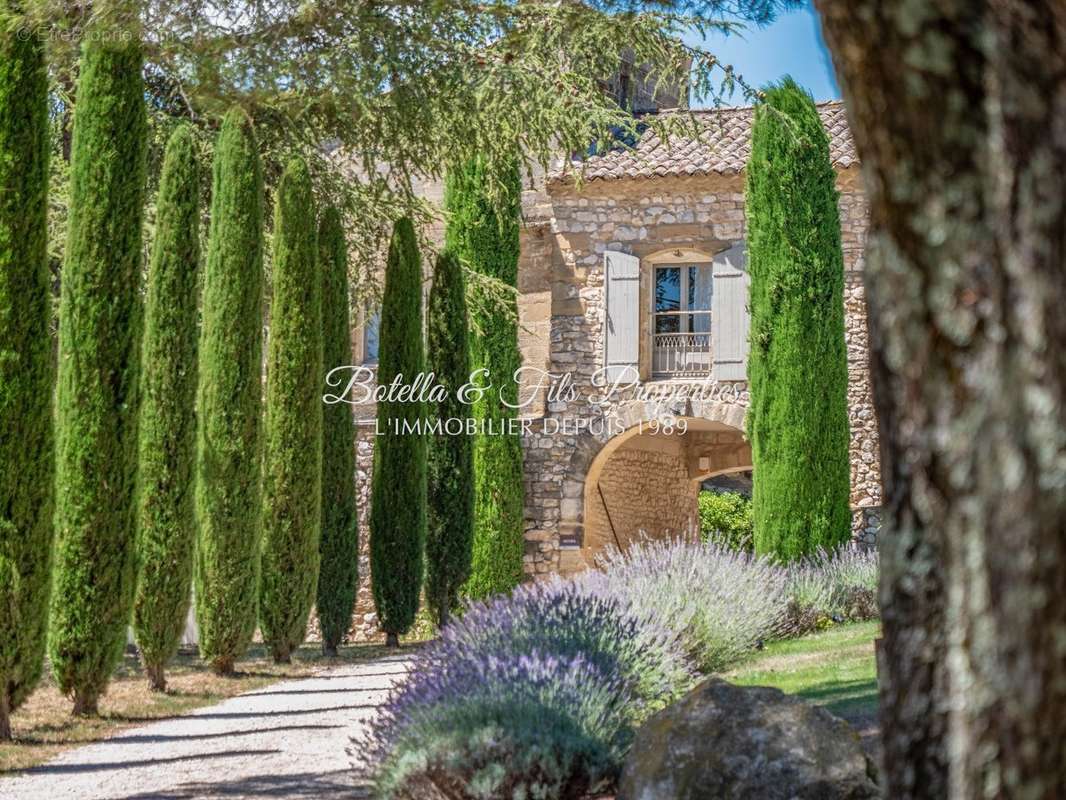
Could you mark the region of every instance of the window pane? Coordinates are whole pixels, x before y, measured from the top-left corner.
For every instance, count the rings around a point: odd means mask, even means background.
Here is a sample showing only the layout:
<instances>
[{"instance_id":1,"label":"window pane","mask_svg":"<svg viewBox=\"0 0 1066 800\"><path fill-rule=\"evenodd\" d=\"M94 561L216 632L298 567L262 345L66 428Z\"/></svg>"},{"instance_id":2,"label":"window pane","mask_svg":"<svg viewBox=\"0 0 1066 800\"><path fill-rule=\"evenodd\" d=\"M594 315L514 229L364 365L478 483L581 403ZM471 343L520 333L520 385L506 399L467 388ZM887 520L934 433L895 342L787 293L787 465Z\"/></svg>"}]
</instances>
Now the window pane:
<instances>
[{"instance_id":1,"label":"window pane","mask_svg":"<svg viewBox=\"0 0 1066 800\"><path fill-rule=\"evenodd\" d=\"M655 334L672 333L677 333L680 329L680 321L681 317L678 315L657 315L655 318Z\"/></svg>"},{"instance_id":2,"label":"window pane","mask_svg":"<svg viewBox=\"0 0 1066 800\"><path fill-rule=\"evenodd\" d=\"M655 311L675 311L680 310L681 288L681 269L677 267L669 267L665 268L657 268L655 272Z\"/></svg>"},{"instance_id":3,"label":"window pane","mask_svg":"<svg viewBox=\"0 0 1066 800\"><path fill-rule=\"evenodd\" d=\"M710 265L703 265L689 267L688 310L711 310L712 284L712 269Z\"/></svg>"},{"instance_id":4,"label":"window pane","mask_svg":"<svg viewBox=\"0 0 1066 800\"><path fill-rule=\"evenodd\" d=\"M368 316L364 330L364 335L366 359L366 363L375 363L378 361L379 339L380 311L376 311Z\"/></svg>"}]
</instances>

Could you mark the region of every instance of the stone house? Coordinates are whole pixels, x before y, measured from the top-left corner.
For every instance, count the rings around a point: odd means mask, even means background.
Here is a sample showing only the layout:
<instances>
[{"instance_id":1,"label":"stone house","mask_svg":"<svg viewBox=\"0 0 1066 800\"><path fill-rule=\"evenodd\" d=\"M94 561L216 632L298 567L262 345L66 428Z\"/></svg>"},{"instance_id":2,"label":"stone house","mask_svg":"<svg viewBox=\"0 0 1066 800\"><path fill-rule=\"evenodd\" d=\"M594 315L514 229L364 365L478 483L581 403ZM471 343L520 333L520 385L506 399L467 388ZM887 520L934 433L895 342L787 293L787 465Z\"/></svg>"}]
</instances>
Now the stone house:
<instances>
[{"instance_id":1,"label":"stone house","mask_svg":"<svg viewBox=\"0 0 1066 800\"><path fill-rule=\"evenodd\" d=\"M743 435L748 398L746 371L748 317L743 172L750 149L751 108L697 112L705 133L699 140L666 145L648 132L631 151L619 150L587 158L582 182L575 181L573 165L565 164L535 182L524 194L518 287L524 428L526 572L530 575L566 574L585 568L609 543L621 547L639 535L658 537L689 531L697 526L696 500L701 482L710 477L751 469L751 450ZM851 500L856 538L870 542L876 530L881 499L877 427L870 390L862 270L868 216L856 156L841 103L819 105L836 171L845 265L845 298L851 437ZM364 522L374 432L372 406L359 407L359 480ZM373 362L377 338L370 321L355 335L357 360ZM364 591L357 625L372 626ZM439 199L441 186L424 186L427 196ZM534 391L551 376L552 391Z\"/></svg>"}]
</instances>

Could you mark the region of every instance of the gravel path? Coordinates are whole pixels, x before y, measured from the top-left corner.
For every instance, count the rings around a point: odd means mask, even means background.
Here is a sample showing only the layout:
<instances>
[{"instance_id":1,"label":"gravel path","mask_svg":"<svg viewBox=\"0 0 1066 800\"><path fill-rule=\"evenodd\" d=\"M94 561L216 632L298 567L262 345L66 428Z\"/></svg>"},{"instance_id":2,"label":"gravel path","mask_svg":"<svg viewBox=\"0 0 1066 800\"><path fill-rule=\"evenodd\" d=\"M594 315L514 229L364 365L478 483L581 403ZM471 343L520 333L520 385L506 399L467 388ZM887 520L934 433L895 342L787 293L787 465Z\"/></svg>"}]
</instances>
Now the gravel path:
<instances>
[{"instance_id":1,"label":"gravel path","mask_svg":"<svg viewBox=\"0 0 1066 800\"><path fill-rule=\"evenodd\" d=\"M280 682L180 717L125 731L107 740L68 751L15 779L0 779L0 795L6 800L188 800L195 798L368 798L367 792L359 787L348 751L351 737L360 734L389 689L410 666L407 657L391 657L331 669L313 678Z\"/></svg>"}]
</instances>

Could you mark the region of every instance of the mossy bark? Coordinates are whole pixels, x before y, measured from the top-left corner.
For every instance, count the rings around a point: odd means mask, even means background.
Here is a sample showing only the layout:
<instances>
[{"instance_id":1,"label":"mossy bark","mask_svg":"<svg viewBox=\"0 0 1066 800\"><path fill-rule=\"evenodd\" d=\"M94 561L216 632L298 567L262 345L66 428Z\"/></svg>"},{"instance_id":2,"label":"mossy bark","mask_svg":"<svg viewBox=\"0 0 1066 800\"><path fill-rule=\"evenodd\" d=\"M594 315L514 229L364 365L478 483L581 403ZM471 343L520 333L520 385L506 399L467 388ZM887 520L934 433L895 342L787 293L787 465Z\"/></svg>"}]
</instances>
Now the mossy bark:
<instances>
[{"instance_id":1,"label":"mossy bark","mask_svg":"<svg viewBox=\"0 0 1066 800\"><path fill-rule=\"evenodd\" d=\"M137 449L138 368L140 355L142 234L147 123L144 102L141 47L136 35L88 37L82 53L75 114L67 247L62 276L56 427L56 561L49 636L50 659L59 690L75 696L75 714L92 714L124 650L135 588L135 485Z\"/></svg>"},{"instance_id":2,"label":"mossy bark","mask_svg":"<svg viewBox=\"0 0 1066 800\"><path fill-rule=\"evenodd\" d=\"M870 209L871 224L865 272L870 329L871 368L880 427L886 522L879 536L883 638L878 651L885 797L910 798L1066 797L1066 658L1066 434L1066 269L1066 161L1063 77L1066 71L1066 19L1060 2L1004 4L947 0L839 3L817 0L828 42L842 82Z\"/></svg>"},{"instance_id":3,"label":"mossy bark","mask_svg":"<svg viewBox=\"0 0 1066 800\"><path fill-rule=\"evenodd\" d=\"M0 31L0 740L10 739L9 714L20 706L40 678L46 639L53 542L53 451L52 396L55 373L50 332L51 298L47 258L48 118L47 103L48 81L41 43Z\"/></svg>"},{"instance_id":4,"label":"mossy bark","mask_svg":"<svg viewBox=\"0 0 1066 800\"><path fill-rule=\"evenodd\" d=\"M278 663L288 662L293 651L304 641L308 616L316 595L321 527L322 419L322 281L319 268L313 192L308 167L301 158L289 163L277 188L274 227L273 288L267 372L265 435L262 575L260 601L260 619L264 640Z\"/></svg>"},{"instance_id":5,"label":"mossy bark","mask_svg":"<svg viewBox=\"0 0 1066 800\"><path fill-rule=\"evenodd\" d=\"M261 434L263 186L259 154L251 119L240 109L232 109L224 119L215 152L210 230L204 278L199 356L196 494L198 541L194 578L200 653L218 674L232 674L235 660L244 654L256 629L260 565L261 497Z\"/></svg>"},{"instance_id":6,"label":"mossy bark","mask_svg":"<svg viewBox=\"0 0 1066 800\"><path fill-rule=\"evenodd\" d=\"M196 526L194 505L195 423L194 407L197 377L197 351L200 175L192 129L183 125L172 134L165 153L157 205L156 232L148 275L143 346L139 437L138 557L140 573L134 607L134 632L153 690L165 688L164 666L177 653L189 608Z\"/></svg>"}]
</instances>

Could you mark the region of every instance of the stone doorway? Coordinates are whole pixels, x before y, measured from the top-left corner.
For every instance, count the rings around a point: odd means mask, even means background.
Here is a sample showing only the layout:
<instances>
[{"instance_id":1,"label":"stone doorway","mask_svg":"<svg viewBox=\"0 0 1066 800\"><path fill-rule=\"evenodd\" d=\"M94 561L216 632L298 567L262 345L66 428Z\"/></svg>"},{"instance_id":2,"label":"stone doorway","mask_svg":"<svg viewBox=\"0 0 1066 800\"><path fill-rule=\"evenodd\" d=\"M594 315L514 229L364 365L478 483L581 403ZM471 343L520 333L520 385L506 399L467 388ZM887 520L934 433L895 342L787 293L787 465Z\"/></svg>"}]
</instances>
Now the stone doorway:
<instances>
[{"instance_id":1,"label":"stone doorway","mask_svg":"<svg viewBox=\"0 0 1066 800\"><path fill-rule=\"evenodd\" d=\"M740 429L719 421L697 418L681 418L684 433L676 429L669 433L657 426L637 425L609 441L595 457L585 477L584 494L583 533L578 568L593 566L598 553L611 546L624 550L633 542L645 537L654 539L693 535L698 531L697 497L703 481L713 476L751 470L751 450Z\"/></svg>"}]
</instances>

